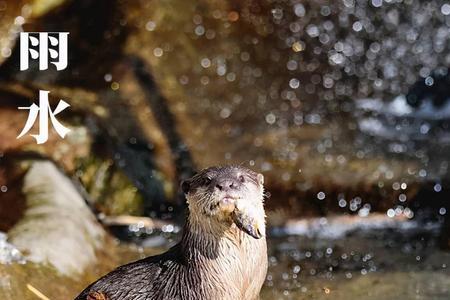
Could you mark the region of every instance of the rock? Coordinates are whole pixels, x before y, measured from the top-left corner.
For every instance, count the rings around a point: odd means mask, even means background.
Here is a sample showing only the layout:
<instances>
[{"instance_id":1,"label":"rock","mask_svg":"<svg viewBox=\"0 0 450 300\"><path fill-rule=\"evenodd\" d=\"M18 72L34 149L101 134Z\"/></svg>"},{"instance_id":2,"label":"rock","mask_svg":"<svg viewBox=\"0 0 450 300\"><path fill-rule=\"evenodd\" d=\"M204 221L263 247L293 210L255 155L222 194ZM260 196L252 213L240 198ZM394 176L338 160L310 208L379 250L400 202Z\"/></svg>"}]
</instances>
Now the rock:
<instances>
[{"instance_id":1,"label":"rock","mask_svg":"<svg viewBox=\"0 0 450 300\"><path fill-rule=\"evenodd\" d=\"M97 210L107 215L142 215L144 211L143 208L143 199L138 190L129 179L111 160L103 160L93 156L80 161L78 168L79 179L89 195L90 204Z\"/></svg>"},{"instance_id":2,"label":"rock","mask_svg":"<svg viewBox=\"0 0 450 300\"><path fill-rule=\"evenodd\" d=\"M22 219L8 233L10 242L24 253L26 260L38 264L48 264L56 269L60 273L67 276L80 275L90 266L96 263L97 253L105 243L106 234L93 215L71 181L60 172L53 163L46 161L33 161L24 179L23 191L26 196L27 208Z\"/></svg>"},{"instance_id":3,"label":"rock","mask_svg":"<svg viewBox=\"0 0 450 300\"><path fill-rule=\"evenodd\" d=\"M5 235L0 233L0 299L11 300L19 299L34 300L39 293L50 299L71 299L89 283L117 265L123 255L117 253L117 246L97 221L72 181L51 162L43 158L24 153L15 153L15 160L8 154L8 159L2 158L0 168L0 187L2 185L0 201L0 224L7 233L8 241ZM127 254L128 259L134 259L138 252L134 250ZM24 205L14 205L15 202L24 201ZM9 217L5 222L3 216Z\"/></svg>"},{"instance_id":4,"label":"rock","mask_svg":"<svg viewBox=\"0 0 450 300\"><path fill-rule=\"evenodd\" d=\"M145 254L135 247L119 245L104 231L87 205L76 185L52 162L43 158L29 156L25 159L25 153L16 153L14 160L10 154L8 159L2 158L0 168L0 188L0 197L0 225L7 230L7 235L0 233L0 299L11 300L34 300L41 295L41 299L73 299L83 288L96 279L119 265L140 258ZM19 207L14 205L14 199L19 200L17 189L21 189L25 204L20 213L15 212ZM3 216L12 216L8 222L3 221ZM145 251L146 254L155 254L155 249Z\"/></svg>"},{"instance_id":5,"label":"rock","mask_svg":"<svg viewBox=\"0 0 450 300\"><path fill-rule=\"evenodd\" d=\"M57 102L60 95L71 104L71 113L65 114L70 118L76 116L78 122L86 125L98 142L104 144L109 156L113 158L143 196L146 214L160 210L166 201L175 198L173 186L178 184L178 166L174 164L170 151L166 151L168 143L172 149L181 148L174 154L175 160L178 152L188 153L182 143L173 143L173 139L166 138L158 126L171 130L173 126L169 119L163 126L155 123L152 116L148 114L148 104L142 91L138 91L138 97L129 98L136 84L129 62L123 58L122 48L127 32L127 27L122 22L122 4L117 1L42 1L48 7L59 6L53 10L45 9L45 14L31 20L26 25L26 31L52 31L55 25L61 30L70 32L70 69L60 72L50 69L45 72L39 72L36 62L30 65L30 69L24 72L18 72L19 54L16 48L8 61L0 69L0 73L4 82L0 84L0 89L11 91L12 82L19 82L22 90L27 90L25 97L29 98L36 94L37 89L51 90ZM164 101L156 89L152 89L151 93L156 95L158 100ZM191 175L193 166L189 163L187 176ZM156 103L156 107L166 107L163 103Z\"/></svg>"}]
</instances>

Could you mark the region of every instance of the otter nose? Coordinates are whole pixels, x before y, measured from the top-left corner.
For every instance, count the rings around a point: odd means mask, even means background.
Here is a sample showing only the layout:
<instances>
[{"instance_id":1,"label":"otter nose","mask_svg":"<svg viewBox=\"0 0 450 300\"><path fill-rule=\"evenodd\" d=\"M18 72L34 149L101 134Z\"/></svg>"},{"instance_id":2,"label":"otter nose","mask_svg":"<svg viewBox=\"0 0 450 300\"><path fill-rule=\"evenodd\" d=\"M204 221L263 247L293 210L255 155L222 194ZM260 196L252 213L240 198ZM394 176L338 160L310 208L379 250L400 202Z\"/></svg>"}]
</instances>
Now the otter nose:
<instances>
[{"instance_id":1,"label":"otter nose","mask_svg":"<svg viewBox=\"0 0 450 300\"><path fill-rule=\"evenodd\" d=\"M224 180L222 181L218 181L216 184L216 188L222 191L226 190L233 189L237 188L237 184L234 181L230 180Z\"/></svg>"}]
</instances>

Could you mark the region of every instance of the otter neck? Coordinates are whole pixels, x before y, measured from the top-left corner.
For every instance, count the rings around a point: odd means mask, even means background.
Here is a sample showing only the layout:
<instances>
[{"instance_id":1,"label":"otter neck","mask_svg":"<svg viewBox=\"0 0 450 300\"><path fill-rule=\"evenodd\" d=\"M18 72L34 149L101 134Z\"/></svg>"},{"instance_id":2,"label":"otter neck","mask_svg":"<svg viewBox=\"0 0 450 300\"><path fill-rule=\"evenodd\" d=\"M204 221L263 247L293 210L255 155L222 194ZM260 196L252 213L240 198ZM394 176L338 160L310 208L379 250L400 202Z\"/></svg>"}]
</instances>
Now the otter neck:
<instances>
[{"instance_id":1,"label":"otter neck","mask_svg":"<svg viewBox=\"0 0 450 300\"><path fill-rule=\"evenodd\" d=\"M227 223L223 221L219 222L205 218L200 219L190 216L186 223L181 242L182 252L189 270L196 270L202 280L206 294L214 292L209 290L211 286L215 287L217 295L216 299L255 299L265 277L267 260L266 242L265 238L255 239L237 228L231 221ZM252 296L247 296L248 292Z\"/></svg>"},{"instance_id":2,"label":"otter neck","mask_svg":"<svg viewBox=\"0 0 450 300\"><path fill-rule=\"evenodd\" d=\"M180 243L188 261L199 260L216 260L222 257L230 257L230 252L235 252L241 254L245 254L244 248L249 248L256 247L264 242L265 246L265 239L257 240L240 230L233 224L231 220L223 221L219 221L214 219L202 218L197 218L189 214L183 232L182 238ZM238 257L241 259L245 259L245 257Z\"/></svg>"},{"instance_id":3,"label":"otter neck","mask_svg":"<svg viewBox=\"0 0 450 300\"><path fill-rule=\"evenodd\" d=\"M264 281L267 268L267 251L265 238L255 239L237 228L233 223L211 221L188 216L180 244L187 269L193 274L197 274L201 278L200 285L206 299L214 295L214 299L232 300L237 299L256 299Z\"/></svg>"}]
</instances>

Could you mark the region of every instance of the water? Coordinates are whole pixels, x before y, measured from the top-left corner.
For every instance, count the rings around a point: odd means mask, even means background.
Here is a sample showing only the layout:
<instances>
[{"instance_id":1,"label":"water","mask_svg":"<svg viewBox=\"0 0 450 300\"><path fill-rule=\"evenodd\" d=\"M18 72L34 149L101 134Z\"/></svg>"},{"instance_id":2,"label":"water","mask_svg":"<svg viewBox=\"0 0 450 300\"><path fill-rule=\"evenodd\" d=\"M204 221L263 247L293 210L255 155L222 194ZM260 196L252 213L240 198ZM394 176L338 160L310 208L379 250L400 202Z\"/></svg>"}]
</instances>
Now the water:
<instances>
[{"instance_id":1,"label":"water","mask_svg":"<svg viewBox=\"0 0 450 300\"><path fill-rule=\"evenodd\" d=\"M285 227L272 228L268 241L268 250L269 268L265 283L261 293L261 299L342 299L450 299L450 253L440 250L437 245L440 224L436 222L424 223L410 220L406 217L390 217L386 215L370 214L366 217L350 216L338 216L326 218L314 218L288 221ZM166 235L165 249L174 243L176 235ZM156 233L143 241L154 240L156 235L160 240L163 235ZM149 252L153 248L142 248Z\"/></svg>"},{"instance_id":2,"label":"water","mask_svg":"<svg viewBox=\"0 0 450 300\"><path fill-rule=\"evenodd\" d=\"M437 245L439 234L440 223L411 220L404 215L392 216L373 213L363 217L357 216L333 216L325 218L308 218L287 221L286 226L273 228L269 231L268 246L269 269L261 295L261 299L348 299L448 299L450 295L450 253L440 250ZM140 231L138 243L150 245L156 240L166 249L175 242L177 235L157 232L151 233L146 239ZM153 248L144 247L148 252ZM165 236L165 243L161 242Z\"/></svg>"},{"instance_id":3,"label":"water","mask_svg":"<svg viewBox=\"0 0 450 300\"><path fill-rule=\"evenodd\" d=\"M429 225L426 230L422 223L421 227L411 226L378 227L367 230L357 230L342 236L320 237L297 236L287 236L269 239L269 270L265 286L262 292L262 299L331 299L390 299L448 299L450 295L450 253L439 250L436 245L436 226Z\"/></svg>"},{"instance_id":4,"label":"water","mask_svg":"<svg viewBox=\"0 0 450 300\"><path fill-rule=\"evenodd\" d=\"M17 263L21 264L25 263L25 260L19 250L9 243L7 241L7 235L4 233L0 232L0 264L6 264Z\"/></svg>"},{"instance_id":5,"label":"water","mask_svg":"<svg viewBox=\"0 0 450 300\"><path fill-rule=\"evenodd\" d=\"M359 299L448 299L450 295L450 253L441 250L437 247L438 227L437 223L421 224L406 219L381 223L378 215L372 224L370 215L364 221L356 219L350 221L340 218L327 222L334 226L340 224L334 231L322 224L325 234L320 231L304 234L298 229L295 235L285 233L295 231L291 228L272 230L268 239L269 268L265 284L261 293L261 299ZM8 265L0 264L0 295L5 299L35 299L35 295L26 288L29 284L51 299L71 299L90 282L117 266L150 255L159 254L175 242L177 236L154 233L149 239L165 237L165 242L156 247L137 247L124 244L116 245L113 256L101 256L96 267L81 277L65 277L47 266L34 264L30 262L25 263L10 251ZM351 221L359 224L365 222L365 229L360 229L350 226ZM303 223L291 222L291 224L302 227ZM315 224L316 220L312 219L310 223Z\"/></svg>"}]
</instances>

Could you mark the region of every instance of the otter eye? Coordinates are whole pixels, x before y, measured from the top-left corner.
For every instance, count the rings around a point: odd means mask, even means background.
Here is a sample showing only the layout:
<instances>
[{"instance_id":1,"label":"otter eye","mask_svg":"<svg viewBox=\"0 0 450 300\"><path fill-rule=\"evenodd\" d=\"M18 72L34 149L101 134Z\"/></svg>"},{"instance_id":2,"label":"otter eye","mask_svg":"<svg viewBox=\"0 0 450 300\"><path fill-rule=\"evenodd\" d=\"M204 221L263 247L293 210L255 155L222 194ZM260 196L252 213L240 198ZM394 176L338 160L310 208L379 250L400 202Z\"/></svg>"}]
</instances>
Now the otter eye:
<instances>
[{"instance_id":1,"label":"otter eye","mask_svg":"<svg viewBox=\"0 0 450 300\"><path fill-rule=\"evenodd\" d=\"M206 186L210 184L212 180L209 178L207 177L203 180L202 185Z\"/></svg>"},{"instance_id":2,"label":"otter eye","mask_svg":"<svg viewBox=\"0 0 450 300\"><path fill-rule=\"evenodd\" d=\"M242 183L246 182L245 181L245 177L242 175L239 176L239 181Z\"/></svg>"},{"instance_id":3,"label":"otter eye","mask_svg":"<svg viewBox=\"0 0 450 300\"><path fill-rule=\"evenodd\" d=\"M182 191L186 194L190 193L189 192L191 183L190 180L184 180L181 185Z\"/></svg>"}]
</instances>

